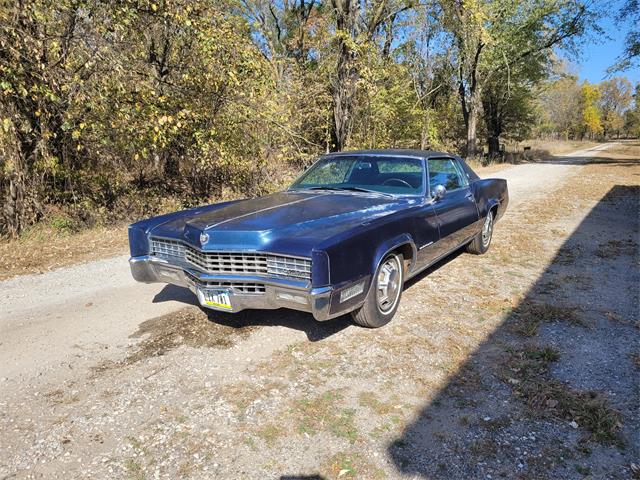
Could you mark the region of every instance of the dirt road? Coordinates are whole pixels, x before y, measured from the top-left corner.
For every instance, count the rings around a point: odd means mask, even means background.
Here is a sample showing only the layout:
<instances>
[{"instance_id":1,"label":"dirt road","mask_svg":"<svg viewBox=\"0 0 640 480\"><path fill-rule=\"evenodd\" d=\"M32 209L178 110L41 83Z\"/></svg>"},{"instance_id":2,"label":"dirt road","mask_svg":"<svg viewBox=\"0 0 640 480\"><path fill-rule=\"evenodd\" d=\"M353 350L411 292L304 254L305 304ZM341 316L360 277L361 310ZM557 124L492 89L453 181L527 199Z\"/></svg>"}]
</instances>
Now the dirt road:
<instances>
[{"instance_id":1,"label":"dirt road","mask_svg":"<svg viewBox=\"0 0 640 480\"><path fill-rule=\"evenodd\" d=\"M246 312L233 316L199 311L189 291L169 286L136 284L130 277L126 256L97 261L40 275L16 277L0 284L0 478L300 478L470 478L629 478L638 455L638 243L639 147L608 143L547 162L506 167L495 176L508 179L511 199L508 215L496 228L494 246L486 256L454 255L407 286L397 318L383 330L362 330L345 318L318 325L307 315L288 311Z\"/></svg>"}]
</instances>

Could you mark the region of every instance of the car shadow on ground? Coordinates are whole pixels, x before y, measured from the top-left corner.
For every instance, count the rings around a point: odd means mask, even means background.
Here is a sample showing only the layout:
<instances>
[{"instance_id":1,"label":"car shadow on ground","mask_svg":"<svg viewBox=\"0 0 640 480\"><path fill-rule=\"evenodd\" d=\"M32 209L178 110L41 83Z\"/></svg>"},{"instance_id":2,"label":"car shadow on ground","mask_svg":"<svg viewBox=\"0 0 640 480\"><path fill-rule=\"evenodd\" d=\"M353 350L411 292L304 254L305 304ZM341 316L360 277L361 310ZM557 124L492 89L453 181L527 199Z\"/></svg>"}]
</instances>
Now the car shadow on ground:
<instances>
[{"instance_id":1,"label":"car shadow on ground","mask_svg":"<svg viewBox=\"0 0 640 480\"><path fill-rule=\"evenodd\" d=\"M200 308L207 316L209 321L232 328L257 327L268 327L279 326L302 331L306 334L308 340L313 342L325 339L353 325L351 317L346 315L324 322L317 322L311 314L287 309L265 310L245 310L235 313L225 313L201 307L195 295L189 289L175 285L167 284L153 299L154 304L169 301L176 301Z\"/></svg>"},{"instance_id":2,"label":"car shadow on ground","mask_svg":"<svg viewBox=\"0 0 640 480\"><path fill-rule=\"evenodd\" d=\"M553 260L517 306L508 312L502 322L447 380L446 385L434 395L405 429L388 447L389 455L399 472L412 478L444 479L457 478L581 478L585 475L608 479L633 477L629 465L639 457L640 425L638 410L638 351L638 286L640 282L637 239L639 218L638 187L621 185L611 188L564 243Z\"/></svg>"}]
</instances>

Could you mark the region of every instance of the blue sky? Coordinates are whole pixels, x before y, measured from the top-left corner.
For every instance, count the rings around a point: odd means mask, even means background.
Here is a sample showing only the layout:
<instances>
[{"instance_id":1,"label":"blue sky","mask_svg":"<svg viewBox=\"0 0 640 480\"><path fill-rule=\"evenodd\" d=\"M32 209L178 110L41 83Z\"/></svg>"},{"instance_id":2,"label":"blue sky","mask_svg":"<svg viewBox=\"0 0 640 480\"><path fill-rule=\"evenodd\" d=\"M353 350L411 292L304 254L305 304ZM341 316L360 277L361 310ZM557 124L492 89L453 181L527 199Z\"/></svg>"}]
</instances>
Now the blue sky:
<instances>
[{"instance_id":1,"label":"blue sky","mask_svg":"<svg viewBox=\"0 0 640 480\"><path fill-rule=\"evenodd\" d=\"M585 79L592 83L599 83L606 78L606 69L612 65L623 50L625 35L629 27L629 23L617 23L613 17L618 13L622 2L616 1L608 3L607 10L610 15L599 23L611 39L592 39L585 44L581 57L570 61L569 69L580 77L580 81ZM640 69L636 68L614 74L614 76L625 76L633 83L640 82Z\"/></svg>"}]
</instances>

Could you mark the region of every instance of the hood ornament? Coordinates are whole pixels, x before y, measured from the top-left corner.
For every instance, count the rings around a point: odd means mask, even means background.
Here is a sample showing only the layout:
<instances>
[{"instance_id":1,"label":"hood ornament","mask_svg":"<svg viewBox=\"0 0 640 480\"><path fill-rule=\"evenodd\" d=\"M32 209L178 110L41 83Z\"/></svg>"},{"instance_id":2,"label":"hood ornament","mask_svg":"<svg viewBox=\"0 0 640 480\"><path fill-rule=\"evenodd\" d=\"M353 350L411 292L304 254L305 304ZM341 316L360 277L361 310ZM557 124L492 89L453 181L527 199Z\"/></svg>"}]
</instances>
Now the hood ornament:
<instances>
[{"instance_id":1,"label":"hood ornament","mask_svg":"<svg viewBox=\"0 0 640 480\"><path fill-rule=\"evenodd\" d=\"M209 241L210 237L207 233L201 233L199 237L200 242L201 246L203 246Z\"/></svg>"}]
</instances>

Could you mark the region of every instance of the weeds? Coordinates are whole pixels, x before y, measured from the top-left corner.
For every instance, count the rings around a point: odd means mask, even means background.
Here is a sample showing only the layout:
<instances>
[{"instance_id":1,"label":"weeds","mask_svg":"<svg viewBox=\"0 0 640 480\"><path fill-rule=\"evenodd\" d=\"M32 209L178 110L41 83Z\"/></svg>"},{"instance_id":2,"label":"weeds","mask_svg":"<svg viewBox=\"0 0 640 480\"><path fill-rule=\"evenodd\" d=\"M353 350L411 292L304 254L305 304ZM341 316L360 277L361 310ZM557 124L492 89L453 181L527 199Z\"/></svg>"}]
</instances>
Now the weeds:
<instances>
[{"instance_id":1,"label":"weeds","mask_svg":"<svg viewBox=\"0 0 640 480\"><path fill-rule=\"evenodd\" d=\"M605 259L613 259L623 255L633 255L637 248L637 244L628 238L626 241L616 240L611 240L605 243L601 243L596 250L595 254L599 257Z\"/></svg>"},{"instance_id":2,"label":"weeds","mask_svg":"<svg viewBox=\"0 0 640 480\"><path fill-rule=\"evenodd\" d=\"M312 435L322 431L328 432L339 438L344 438L353 444L357 438L358 432L354 422L355 410L348 408L340 408L340 404L343 398L341 392L335 390L331 390L313 398L308 398L295 401L292 408L292 412L298 423L298 433Z\"/></svg>"},{"instance_id":3,"label":"weeds","mask_svg":"<svg viewBox=\"0 0 640 480\"><path fill-rule=\"evenodd\" d=\"M548 415L573 422L590 432L590 439L602 443L624 445L619 433L620 426L620 414L610 407L605 399L596 392L588 392L576 390L561 382L550 377L548 370L550 365L558 360L560 356L559 352L551 347L537 347L529 346L519 350L509 350L505 369L503 373L503 380L512 386L514 394L523 400L531 411L543 415Z\"/></svg>"},{"instance_id":4,"label":"weeds","mask_svg":"<svg viewBox=\"0 0 640 480\"><path fill-rule=\"evenodd\" d=\"M564 321L576 325L586 325L577 313L578 309L574 307L560 306L543 303L535 303L529 302L524 304L513 312L513 319L512 330L523 336L530 337L536 335L541 324L557 321Z\"/></svg>"}]
</instances>

